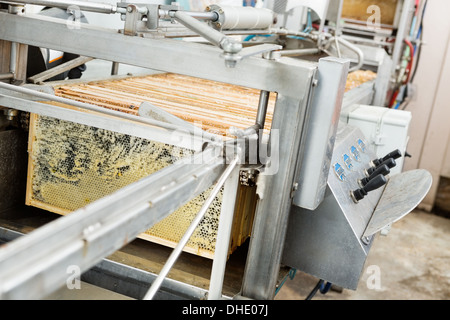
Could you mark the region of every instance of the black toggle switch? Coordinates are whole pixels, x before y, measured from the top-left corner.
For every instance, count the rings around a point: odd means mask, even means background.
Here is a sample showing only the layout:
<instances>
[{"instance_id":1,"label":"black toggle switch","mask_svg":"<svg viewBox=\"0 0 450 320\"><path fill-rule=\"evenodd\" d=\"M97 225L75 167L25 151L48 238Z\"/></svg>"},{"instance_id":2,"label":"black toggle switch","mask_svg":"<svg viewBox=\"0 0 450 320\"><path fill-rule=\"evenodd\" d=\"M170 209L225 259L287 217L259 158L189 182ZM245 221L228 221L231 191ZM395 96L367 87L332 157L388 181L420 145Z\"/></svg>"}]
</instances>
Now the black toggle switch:
<instances>
[{"instance_id":1,"label":"black toggle switch","mask_svg":"<svg viewBox=\"0 0 450 320\"><path fill-rule=\"evenodd\" d=\"M380 166L370 168L366 170L366 174L367 176L371 176L378 168L379 167L385 165L390 169L394 168L396 165L396 163L394 159L393 158L389 158L379 165Z\"/></svg>"},{"instance_id":2,"label":"black toggle switch","mask_svg":"<svg viewBox=\"0 0 450 320\"><path fill-rule=\"evenodd\" d=\"M377 189L378 189L387 183L387 179L381 173L367 183L363 188L355 190L350 193L352 198L355 203L357 203L361 200L366 196L368 195L368 193Z\"/></svg>"},{"instance_id":3,"label":"black toggle switch","mask_svg":"<svg viewBox=\"0 0 450 320\"><path fill-rule=\"evenodd\" d=\"M378 167L380 165L385 161L389 159L393 159L395 160L402 157L402 155L401 151L397 149L397 150L394 151L386 155L385 157L377 159L372 161L372 163L374 167Z\"/></svg>"},{"instance_id":4,"label":"black toggle switch","mask_svg":"<svg viewBox=\"0 0 450 320\"><path fill-rule=\"evenodd\" d=\"M371 180L373 179L380 174L381 174L384 176L388 175L390 172L390 170L388 166L384 164L382 165L381 165L368 177L364 178L360 180L359 181L360 186L363 187Z\"/></svg>"}]
</instances>

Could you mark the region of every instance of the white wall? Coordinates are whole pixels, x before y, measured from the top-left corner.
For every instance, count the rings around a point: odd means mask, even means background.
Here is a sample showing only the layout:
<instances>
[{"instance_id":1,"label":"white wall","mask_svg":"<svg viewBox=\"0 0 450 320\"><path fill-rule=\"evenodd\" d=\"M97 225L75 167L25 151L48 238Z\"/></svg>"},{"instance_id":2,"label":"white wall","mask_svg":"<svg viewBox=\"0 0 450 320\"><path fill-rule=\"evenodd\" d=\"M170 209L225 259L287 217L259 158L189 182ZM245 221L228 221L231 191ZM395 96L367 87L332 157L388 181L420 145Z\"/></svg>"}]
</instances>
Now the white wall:
<instances>
[{"instance_id":1,"label":"white wall","mask_svg":"<svg viewBox=\"0 0 450 320\"><path fill-rule=\"evenodd\" d=\"M429 0L424 20L424 41L420 61L414 83L417 87L417 97L408 105L407 110L412 112L412 120L410 132L411 138L408 151L414 157L405 160L405 170L421 168L429 170L433 176L433 185L430 192L421 205L422 209L432 210L442 168L447 166L444 164L450 131L450 21L448 17L450 12L450 0Z\"/></svg>"}]
</instances>

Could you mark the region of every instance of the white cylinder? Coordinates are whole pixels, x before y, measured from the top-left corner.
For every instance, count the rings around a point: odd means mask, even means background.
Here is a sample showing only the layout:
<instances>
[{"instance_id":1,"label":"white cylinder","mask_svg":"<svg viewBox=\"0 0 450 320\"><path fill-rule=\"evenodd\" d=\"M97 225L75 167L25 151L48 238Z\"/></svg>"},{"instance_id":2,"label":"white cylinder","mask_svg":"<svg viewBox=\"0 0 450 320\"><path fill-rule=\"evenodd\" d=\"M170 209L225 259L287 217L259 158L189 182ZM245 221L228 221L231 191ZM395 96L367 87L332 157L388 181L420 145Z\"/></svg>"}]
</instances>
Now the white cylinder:
<instances>
[{"instance_id":1,"label":"white cylinder","mask_svg":"<svg viewBox=\"0 0 450 320\"><path fill-rule=\"evenodd\" d=\"M242 30L255 29L266 29L270 27L273 23L274 19L274 14L271 10L264 8L245 7L229 6L220 6L220 8L223 12L218 12L223 18L221 29L231 30L238 29Z\"/></svg>"}]
</instances>

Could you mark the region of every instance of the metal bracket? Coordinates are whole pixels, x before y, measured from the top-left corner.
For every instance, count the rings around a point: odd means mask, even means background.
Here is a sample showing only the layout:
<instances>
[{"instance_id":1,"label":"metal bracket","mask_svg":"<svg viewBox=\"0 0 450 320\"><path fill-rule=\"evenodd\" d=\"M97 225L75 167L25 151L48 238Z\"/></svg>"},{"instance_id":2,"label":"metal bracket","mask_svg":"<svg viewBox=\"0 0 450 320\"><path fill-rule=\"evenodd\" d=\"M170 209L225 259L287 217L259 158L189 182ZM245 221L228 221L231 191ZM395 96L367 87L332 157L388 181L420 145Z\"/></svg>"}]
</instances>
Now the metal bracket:
<instances>
[{"instance_id":1,"label":"metal bracket","mask_svg":"<svg viewBox=\"0 0 450 320\"><path fill-rule=\"evenodd\" d=\"M263 55L264 58L269 59L276 59L278 56L274 52L279 52L283 47L279 45L269 44L260 44L262 45L257 45L249 47L243 48L240 52L236 53L230 53L225 51L221 56L224 58L226 63L228 67L234 67L236 64L238 62L245 58L252 56Z\"/></svg>"},{"instance_id":2,"label":"metal bracket","mask_svg":"<svg viewBox=\"0 0 450 320\"><path fill-rule=\"evenodd\" d=\"M252 187L256 185L257 178L260 171L254 168L247 168L239 171L239 180L241 185L246 186Z\"/></svg>"}]
</instances>

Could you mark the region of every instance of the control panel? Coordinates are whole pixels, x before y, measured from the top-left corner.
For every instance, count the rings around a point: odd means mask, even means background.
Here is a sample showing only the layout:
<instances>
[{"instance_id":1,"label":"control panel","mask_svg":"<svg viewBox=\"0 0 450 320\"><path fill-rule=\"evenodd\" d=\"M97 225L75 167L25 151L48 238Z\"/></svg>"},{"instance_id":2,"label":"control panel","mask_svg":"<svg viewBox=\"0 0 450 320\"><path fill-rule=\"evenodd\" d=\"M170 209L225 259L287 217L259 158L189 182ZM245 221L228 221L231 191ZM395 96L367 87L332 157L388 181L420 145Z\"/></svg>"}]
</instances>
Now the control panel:
<instances>
[{"instance_id":1,"label":"control panel","mask_svg":"<svg viewBox=\"0 0 450 320\"><path fill-rule=\"evenodd\" d=\"M351 127L346 127L337 132L335 147L333 154L331 170L329 178L329 183L332 189L338 191L342 200L346 197L352 200L354 204L358 204L366 198L370 193L380 189L386 185L388 177L392 168L396 166L396 160L402 156L401 152L398 150L393 151L382 158L377 158L374 152L366 147L365 138L360 131ZM375 204L381 194L378 191L373 198Z\"/></svg>"},{"instance_id":2,"label":"control panel","mask_svg":"<svg viewBox=\"0 0 450 320\"><path fill-rule=\"evenodd\" d=\"M359 127L339 126L335 139L331 167L328 173L327 188L324 199L314 211L292 205L291 209L282 261L285 265L290 266L314 276L345 288L356 290L359 280L376 233L407 214L421 201L428 191L432 181L431 174L422 169L398 174L390 174L397 165L397 160L402 156L400 151L396 150L388 153L381 158L373 151Z\"/></svg>"}]
</instances>

